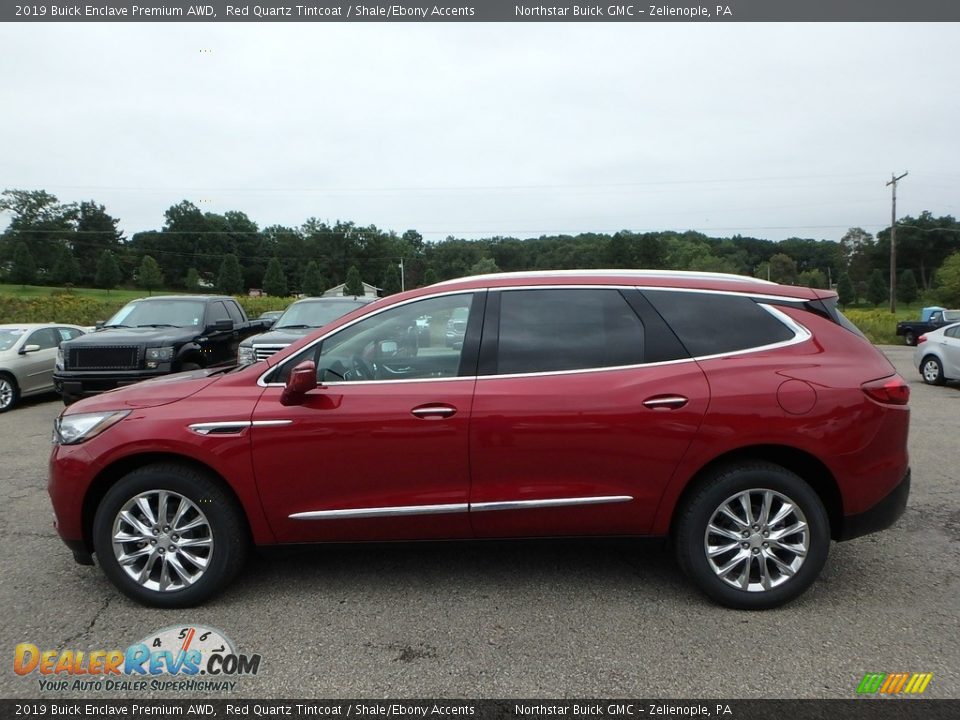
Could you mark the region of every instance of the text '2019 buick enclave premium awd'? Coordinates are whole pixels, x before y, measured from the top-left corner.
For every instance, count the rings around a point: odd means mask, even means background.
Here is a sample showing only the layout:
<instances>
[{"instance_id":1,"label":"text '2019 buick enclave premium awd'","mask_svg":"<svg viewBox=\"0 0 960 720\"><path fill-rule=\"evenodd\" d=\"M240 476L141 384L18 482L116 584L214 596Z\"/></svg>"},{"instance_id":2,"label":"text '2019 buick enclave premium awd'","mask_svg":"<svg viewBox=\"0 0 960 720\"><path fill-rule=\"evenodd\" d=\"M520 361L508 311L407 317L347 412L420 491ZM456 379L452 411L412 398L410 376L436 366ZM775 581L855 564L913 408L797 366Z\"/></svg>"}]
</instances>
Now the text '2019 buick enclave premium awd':
<instances>
[{"instance_id":1,"label":"text '2019 buick enclave premium awd'","mask_svg":"<svg viewBox=\"0 0 960 720\"><path fill-rule=\"evenodd\" d=\"M669 536L682 569L702 591L720 603L737 608L771 608L795 598L814 581L826 560L830 543L889 527L903 512L909 491L907 386L887 360L837 311L835 293L724 275L633 271L569 271L494 275L460 279L393 296L354 311L264 361L229 371L199 371L146 382L78 402L57 419L49 483L59 533L83 563L95 552L104 572L121 591L144 603L168 607L194 605L224 587L240 568L250 546L335 541L602 536ZM463 323L462 342L446 342L450 319Z\"/></svg>"}]
</instances>

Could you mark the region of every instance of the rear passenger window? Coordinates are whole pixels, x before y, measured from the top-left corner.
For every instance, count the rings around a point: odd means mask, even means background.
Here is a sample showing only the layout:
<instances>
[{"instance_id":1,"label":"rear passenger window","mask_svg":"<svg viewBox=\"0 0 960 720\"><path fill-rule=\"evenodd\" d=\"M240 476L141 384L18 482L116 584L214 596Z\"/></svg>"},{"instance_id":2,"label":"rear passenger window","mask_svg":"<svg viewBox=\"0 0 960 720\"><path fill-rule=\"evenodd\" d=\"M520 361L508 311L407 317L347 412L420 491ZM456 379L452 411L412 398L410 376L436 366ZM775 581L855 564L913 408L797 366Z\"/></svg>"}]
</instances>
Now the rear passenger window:
<instances>
[{"instance_id":1,"label":"rear passenger window","mask_svg":"<svg viewBox=\"0 0 960 720\"><path fill-rule=\"evenodd\" d=\"M510 290L501 292L497 370L497 374L533 373L621 366L643 363L644 326L617 289L544 289L540 290Z\"/></svg>"},{"instance_id":2,"label":"rear passenger window","mask_svg":"<svg viewBox=\"0 0 960 720\"><path fill-rule=\"evenodd\" d=\"M239 308L235 302L229 301L225 303L225 305L231 320L234 322L235 326L239 325L243 323L243 318Z\"/></svg>"},{"instance_id":3,"label":"rear passenger window","mask_svg":"<svg viewBox=\"0 0 960 720\"><path fill-rule=\"evenodd\" d=\"M794 332L750 298L731 295L675 291L645 290L644 294L694 357L708 356L760 347L794 339Z\"/></svg>"}]
</instances>

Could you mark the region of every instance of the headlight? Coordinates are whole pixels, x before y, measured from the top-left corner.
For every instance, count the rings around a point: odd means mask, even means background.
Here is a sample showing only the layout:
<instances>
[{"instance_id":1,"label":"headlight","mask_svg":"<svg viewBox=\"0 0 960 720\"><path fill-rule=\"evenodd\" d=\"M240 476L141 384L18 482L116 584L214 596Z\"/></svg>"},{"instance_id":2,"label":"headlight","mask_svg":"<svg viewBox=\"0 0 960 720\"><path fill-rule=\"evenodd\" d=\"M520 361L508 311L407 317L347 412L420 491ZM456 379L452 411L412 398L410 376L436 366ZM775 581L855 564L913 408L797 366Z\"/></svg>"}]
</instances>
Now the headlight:
<instances>
[{"instance_id":1,"label":"headlight","mask_svg":"<svg viewBox=\"0 0 960 720\"><path fill-rule=\"evenodd\" d=\"M241 365L251 364L255 362L255 352L253 346L246 346L240 345L238 351L238 363Z\"/></svg>"},{"instance_id":2,"label":"headlight","mask_svg":"<svg viewBox=\"0 0 960 720\"><path fill-rule=\"evenodd\" d=\"M130 412L128 409L123 411L117 411L93 413L81 413L62 416L54 422L54 441L60 444L68 445L81 443L98 435L127 416Z\"/></svg>"},{"instance_id":3,"label":"headlight","mask_svg":"<svg viewBox=\"0 0 960 720\"><path fill-rule=\"evenodd\" d=\"M146 360L151 361L168 362L173 359L174 347L159 347L157 348L148 348L146 351Z\"/></svg>"},{"instance_id":4,"label":"headlight","mask_svg":"<svg viewBox=\"0 0 960 720\"><path fill-rule=\"evenodd\" d=\"M58 347L55 362L55 369L60 370L64 369L64 355L62 347Z\"/></svg>"}]
</instances>

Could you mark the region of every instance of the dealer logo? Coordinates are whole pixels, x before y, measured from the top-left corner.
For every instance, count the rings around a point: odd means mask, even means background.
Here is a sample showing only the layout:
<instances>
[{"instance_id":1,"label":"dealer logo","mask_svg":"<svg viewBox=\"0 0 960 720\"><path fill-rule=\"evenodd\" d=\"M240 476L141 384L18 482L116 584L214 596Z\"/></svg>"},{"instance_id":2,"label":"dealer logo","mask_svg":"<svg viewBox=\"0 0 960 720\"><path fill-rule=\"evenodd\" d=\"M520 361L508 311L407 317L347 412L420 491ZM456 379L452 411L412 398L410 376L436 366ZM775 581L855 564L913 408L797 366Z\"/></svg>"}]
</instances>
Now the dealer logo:
<instances>
[{"instance_id":1,"label":"dealer logo","mask_svg":"<svg viewBox=\"0 0 960 720\"><path fill-rule=\"evenodd\" d=\"M238 654L232 641L219 630L201 625L167 627L150 635L122 650L41 650L36 644L24 643L16 645L14 653L14 672L22 677L38 673L41 690L65 691L84 690L234 690L237 684L236 677L254 676L259 672L262 660L261 654Z\"/></svg>"}]
</instances>

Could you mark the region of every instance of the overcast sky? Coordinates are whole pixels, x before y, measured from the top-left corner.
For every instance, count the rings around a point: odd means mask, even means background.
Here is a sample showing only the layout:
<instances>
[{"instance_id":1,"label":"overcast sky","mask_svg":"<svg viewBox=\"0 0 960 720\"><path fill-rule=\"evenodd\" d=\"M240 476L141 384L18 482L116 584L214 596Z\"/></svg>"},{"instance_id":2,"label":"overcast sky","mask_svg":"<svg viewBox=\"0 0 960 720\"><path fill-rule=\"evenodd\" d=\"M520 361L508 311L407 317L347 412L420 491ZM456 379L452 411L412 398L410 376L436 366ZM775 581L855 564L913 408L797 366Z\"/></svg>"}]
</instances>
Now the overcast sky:
<instances>
[{"instance_id":1,"label":"overcast sky","mask_svg":"<svg viewBox=\"0 0 960 720\"><path fill-rule=\"evenodd\" d=\"M106 205L127 233L162 227L164 209L185 198L212 212L243 210L261 225L299 225L309 216L420 231L429 239L590 231L694 229L721 237L738 233L777 239L793 236L839 239L850 225L876 232L890 223L889 173L910 171L899 189L898 214L960 214L960 91L958 85L960 26L953 24L317 24L76 24L0 24L0 188L48 189L65 202L93 199Z\"/></svg>"}]
</instances>

